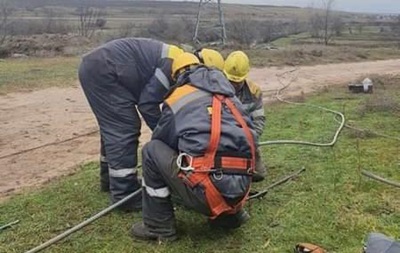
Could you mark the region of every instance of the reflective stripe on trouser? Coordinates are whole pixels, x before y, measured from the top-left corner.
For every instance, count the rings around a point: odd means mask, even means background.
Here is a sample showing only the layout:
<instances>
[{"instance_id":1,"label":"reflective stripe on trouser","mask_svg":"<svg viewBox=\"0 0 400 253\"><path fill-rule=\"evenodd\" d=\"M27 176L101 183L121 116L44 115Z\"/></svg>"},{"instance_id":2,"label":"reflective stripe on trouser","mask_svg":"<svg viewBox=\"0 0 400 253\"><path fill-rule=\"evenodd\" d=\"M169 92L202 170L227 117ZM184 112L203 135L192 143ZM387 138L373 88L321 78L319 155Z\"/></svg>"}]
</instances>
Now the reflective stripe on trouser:
<instances>
[{"instance_id":1,"label":"reflective stripe on trouser","mask_svg":"<svg viewBox=\"0 0 400 253\"><path fill-rule=\"evenodd\" d=\"M125 197L140 187L136 173L126 173L128 169L134 169L137 164L137 150L139 141L141 122L137 111L135 107L136 102L131 92L118 81L119 80L112 72L112 67L104 60L84 60L81 65L79 71L79 78L83 89L100 127L101 138L104 143L104 152L105 150L108 165L113 171L113 175L109 175L110 183L110 190L112 201L115 202ZM140 195L137 199L132 200L132 202L140 199Z\"/></svg>"},{"instance_id":2,"label":"reflective stripe on trouser","mask_svg":"<svg viewBox=\"0 0 400 253\"><path fill-rule=\"evenodd\" d=\"M187 207L209 216L209 211L204 199L204 195L198 194L184 183L177 175L178 171L176 164L177 153L164 143L158 140L152 140L144 146L142 150L143 166L143 179L146 186L143 191L143 219L145 224L156 233L168 229L175 230L175 222L173 206L171 199L171 195L167 194L165 190L159 190L168 187L171 193L173 198L177 198ZM157 193L151 190L146 190L146 187L151 187L153 190L158 189Z\"/></svg>"}]
</instances>

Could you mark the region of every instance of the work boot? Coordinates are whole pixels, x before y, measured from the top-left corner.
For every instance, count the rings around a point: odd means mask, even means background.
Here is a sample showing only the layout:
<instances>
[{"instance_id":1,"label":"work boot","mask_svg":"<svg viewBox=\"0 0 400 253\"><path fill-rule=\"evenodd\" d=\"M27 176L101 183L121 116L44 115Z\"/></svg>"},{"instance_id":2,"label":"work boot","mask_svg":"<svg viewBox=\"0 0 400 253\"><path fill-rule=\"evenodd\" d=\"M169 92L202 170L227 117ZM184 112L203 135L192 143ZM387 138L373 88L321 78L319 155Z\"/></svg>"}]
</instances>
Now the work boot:
<instances>
[{"instance_id":1,"label":"work boot","mask_svg":"<svg viewBox=\"0 0 400 253\"><path fill-rule=\"evenodd\" d=\"M265 165L263 164L259 149L258 151L257 149L256 156L255 167L255 171L253 175L252 176L252 182L260 182L264 180L266 176L267 169Z\"/></svg>"},{"instance_id":2,"label":"work boot","mask_svg":"<svg viewBox=\"0 0 400 253\"><path fill-rule=\"evenodd\" d=\"M234 229L239 227L245 223L250 219L250 215L244 210L242 209L235 214L224 214L219 216L215 219L209 219L209 225L213 228Z\"/></svg>"},{"instance_id":3,"label":"work boot","mask_svg":"<svg viewBox=\"0 0 400 253\"><path fill-rule=\"evenodd\" d=\"M130 231L131 235L134 239L144 240L148 241L167 242L174 241L178 239L175 228L150 228L152 227L145 225L142 220L141 222L135 223L132 227Z\"/></svg>"}]
</instances>

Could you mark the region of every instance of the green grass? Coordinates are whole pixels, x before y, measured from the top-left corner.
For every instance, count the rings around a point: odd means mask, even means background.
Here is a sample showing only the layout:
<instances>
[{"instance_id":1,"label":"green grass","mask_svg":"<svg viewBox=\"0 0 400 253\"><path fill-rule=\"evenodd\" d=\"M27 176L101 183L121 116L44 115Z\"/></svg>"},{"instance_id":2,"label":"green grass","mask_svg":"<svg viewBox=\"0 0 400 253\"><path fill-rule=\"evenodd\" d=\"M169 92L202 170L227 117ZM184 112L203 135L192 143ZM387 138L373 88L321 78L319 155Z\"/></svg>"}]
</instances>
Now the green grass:
<instances>
[{"instance_id":1,"label":"green grass","mask_svg":"<svg viewBox=\"0 0 400 253\"><path fill-rule=\"evenodd\" d=\"M77 82L77 76L76 74L79 63L79 57L57 57L55 58L38 58L16 59L8 59L0 60L0 94L16 91L29 91L37 89L55 86L60 87L75 85Z\"/></svg>"},{"instance_id":2,"label":"green grass","mask_svg":"<svg viewBox=\"0 0 400 253\"><path fill-rule=\"evenodd\" d=\"M293 45L277 50L253 49L245 50L251 60L252 65L257 67L272 66L283 66L287 65L294 66L301 66L337 63L354 62L360 62L380 60L395 59L400 58L400 51L399 49L387 47L375 48L368 48L349 46L326 46L314 44L310 44L308 45Z\"/></svg>"},{"instance_id":3,"label":"green grass","mask_svg":"<svg viewBox=\"0 0 400 253\"><path fill-rule=\"evenodd\" d=\"M289 145L267 146L263 148L263 155L269 166L269 176L266 182L254 185L254 189L261 189L287 174L304 166L307 170L299 178L270 192L264 199L254 201L247 207L252 217L249 223L237 230L229 232L209 230L204 216L179 208L176 212L180 237L179 242L158 245L132 241L128 233L131 224L140 220L140 214L124 214L116 212L103 218L60 243L49 248L46 252L225 252L270 252L274 253L291 252L294 245L299 242L317 243L332 252L347 253L360 252L363 239L369 232L376 231L400 238L400 209L399 190L367 179L360 176L360 169L364 168L391 179L400 181L399 142L394 140L371 136L364 136L346 128L341 135L336 146L332 148L321 148ZM18 219L21 223L0 233L0 252L23 252L49 239L96 213L108 205L108 196L98 191L98 164L91 163L84 166L75 175L58 180L38 191L17 196L2 204L0 211L0 225ZM350 95L345 88L327 90L310 98L307 102L343 111L352 124L364 128L368 128L399 137L400 112L396 109L385 112L374 110L361 113L366 100L384 95L392 97L399 102L400 94L399 77L376 77L375 93L371 95ZM277 104L267 106L268 125L262 140L290 139L329 142L337 126L331 114L302 106Z\"/></svg>"}]
</instances>

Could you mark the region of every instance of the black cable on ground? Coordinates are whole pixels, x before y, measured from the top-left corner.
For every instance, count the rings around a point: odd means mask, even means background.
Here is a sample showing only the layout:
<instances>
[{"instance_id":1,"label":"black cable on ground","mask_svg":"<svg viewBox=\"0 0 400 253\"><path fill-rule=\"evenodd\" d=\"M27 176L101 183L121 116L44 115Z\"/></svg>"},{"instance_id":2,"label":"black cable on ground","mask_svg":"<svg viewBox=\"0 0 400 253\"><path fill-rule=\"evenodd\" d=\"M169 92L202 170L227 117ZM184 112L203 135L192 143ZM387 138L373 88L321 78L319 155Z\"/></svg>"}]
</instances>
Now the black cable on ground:
<instances>
[{"instance_id":1,"label":"black cable on ground","mask_svg":"<svg viewBox=\"0 0 400 253\"><path fill-rule=\"evenodd\" d=\"M3 159L18 155L33 151L39 149L54 145L56 145L71 141L77 139L87 136L92 135L100 131L98 130L94 130L96 131L91 131L91 132L75 136L64 140L58 141L53 142L42 145L32 148L24 150L9 154L1 156L0 155L0 159Z\"/></svg>"},{"instance_id":2,"label":"black cable on ground","mask_svg":"<svg viewBox=\"0 0 400 253\"><path fill-rule=\"evenodd\" d=\"M303 168L296 172L292 174L287 176L276 182L265 188L263 191L259 192L256 193L248 197L248 201L249 200L261 198L264 196L272 189L287 182L292 179L295 178L307 169Z\"/></svg>"}]
</instances>

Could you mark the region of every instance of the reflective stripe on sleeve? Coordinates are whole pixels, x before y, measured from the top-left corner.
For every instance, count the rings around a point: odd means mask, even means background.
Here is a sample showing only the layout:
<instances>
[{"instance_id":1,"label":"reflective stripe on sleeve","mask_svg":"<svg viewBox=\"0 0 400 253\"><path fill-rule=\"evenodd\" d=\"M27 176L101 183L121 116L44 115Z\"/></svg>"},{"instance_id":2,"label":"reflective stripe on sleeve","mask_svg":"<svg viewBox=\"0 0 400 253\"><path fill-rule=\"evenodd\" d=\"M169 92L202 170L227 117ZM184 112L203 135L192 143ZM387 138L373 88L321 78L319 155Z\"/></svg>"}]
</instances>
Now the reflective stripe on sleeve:
<instances>
[{"instance_id":1,"label":"reflective stripe on sleeve","mask_svg":"<svg viewBox=\"0 0 400 253\"><path fill-rule=\"evenodd\" d=\"M257 110L256 110L251 113L251 116L254 118L262 116L264 116L264 109L262 108Z\"/></svg>"},{"instance_id":2,"label":"reflective stripe on sleeve","mask_svg":"<svg viewBox=\"0 0 400 253\"><path fill-rule=\"evenodd\" d=\"M109 167L109 176L112 177L118 178L122 178L126 177L130 175L136 174L137 172L136 168L132 168L114 169Z\"/></svg>"},{"instance_id":3,"label":"reflective stripe on sleeve","mask_svg":"<svg viewBox=\"0 0 400 253\"><path fill-rule=\"evenodd\" d=\"M168 78L167 77L161 69L157 68L155 72L155 76L164 87L165 87L168 91L170 87L170 83Z\"/></svg>"},{"instance_id":4,"label":"reflective stripe on sleeve","mask_svg":"<svg viewBox=\"0 0 400 253\"><path fill-rule=\"evenodd\" d=\"M144 178L142 180L142 185L146 190L147 194L152 197L166 198L167 197L170 195L170 192L168 187L164 187L156 189L146 185Z\"/></svg>"},{"instance_id":5,"label":"reflective stripe on sleeve","mask_svg":"<svg viewBox=\"0 0 400 253\"><path fill-rule=\"evenodd\" d=\"M188 104L199 98L204 97L211 96L210 93L200 90L198 90L194 92L187 95L183 97L175 103L170 106L170 107L174 114L175 113L177 112Z\"/></svg>"},{"instance_id":6,"label":"reflective stripe on sleeve","mask_svg":"<svg viewBox=\"0 0 400 253\"><path fill-rule=\"evenodd\" d=\"M161 58L167 58L168 56L169 49L169 45L165 44L163 44L162 49Z\"/></svg>"}]
</instances>

